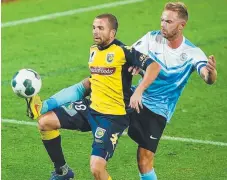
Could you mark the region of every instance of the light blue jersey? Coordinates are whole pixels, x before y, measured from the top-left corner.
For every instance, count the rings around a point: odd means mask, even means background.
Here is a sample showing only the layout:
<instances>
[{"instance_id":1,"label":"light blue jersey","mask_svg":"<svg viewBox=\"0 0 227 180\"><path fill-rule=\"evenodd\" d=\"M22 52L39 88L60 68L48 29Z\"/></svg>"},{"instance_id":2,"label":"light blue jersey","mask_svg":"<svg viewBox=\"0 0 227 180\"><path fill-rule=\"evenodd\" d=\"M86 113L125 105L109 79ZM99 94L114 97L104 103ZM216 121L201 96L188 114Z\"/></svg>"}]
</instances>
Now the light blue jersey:
<instances>
[{"instance_id":1,"label":"light blue jersey","mask_svg":"<svg viewBox=\"0 0 227 180\"><path fill-rule=\"evenodd\" d=\"M158 63L161 65L161 70L158 76L154 82L145 90L142 97L142 101L145 106L149 109L155 113L164 116L168 122L171 118L175 109L178 100L192 72L195 70L200 74L201 68L205 66L208 60L206 56L202 50L194 45L188 40L184 37L181 45L176 49L170 48L167 44L167 40L162 36L160 31L153 31L149 32L134 44L133 45L134 48L142 53L148 55Z\"/></svg>"}]
</instances>

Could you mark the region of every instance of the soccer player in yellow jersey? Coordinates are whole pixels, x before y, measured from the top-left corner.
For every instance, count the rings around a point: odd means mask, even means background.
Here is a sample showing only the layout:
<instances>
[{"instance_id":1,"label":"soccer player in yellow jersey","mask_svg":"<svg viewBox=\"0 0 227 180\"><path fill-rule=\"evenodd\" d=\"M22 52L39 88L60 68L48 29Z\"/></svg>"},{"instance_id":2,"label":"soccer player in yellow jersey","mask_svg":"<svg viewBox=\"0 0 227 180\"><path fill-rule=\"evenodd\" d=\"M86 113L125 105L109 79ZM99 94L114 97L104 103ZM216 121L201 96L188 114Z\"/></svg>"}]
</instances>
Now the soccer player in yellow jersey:
<instances>
[{"instance_id":1,"label":"soccer player in yellow jersey","mask_svg":"<svg viewBox=\"0 0 227 180\"><path fill-rule=\"evenodd\" d=\"M91 87L90 101L86 99L66 104L47 113L39 117L39 127L42 137L44 145L55 167L55 171L52 175L51 180L55 180L60 179L64 180L73 178L74 174L70 168L66 165L61 147L60 135L57 129L61 128L68 129L74 129L84 131L92 131L93 137L93 142L90 163L90 167L92 174L96 180L110 180L111 178L106 169L108 159L112 157L119 139L124 130L129 126L129 117L127 113L130 97L132 95L130 90L132 78L132 74L127 70L131 66L136 66L146 71L143 79L137 89L137 93L142 93L151 84L158 74L160 70L160 66L149 57L137 51L133 48L126 46L115 38L118 26L117 18L111 14L103 14L95 17L93 24L93 37L95 44L90 49L89 67L91 74L89 81L84 81L83 85ZM34 96L30 102L30 112L36 117L40 115L40 108L36 110L37 100Z\"/></svg>"},{"instance_id":2,"label":"soccer player in yellow jersey","mask_svg":"<svg viewBox=\"0 0 227 180\"><path fill-rule=\"evenodd\" d=\"M116 17L110 14L104 14L96 17L93 23L93 36L95 45L91 47L90 52L89 66L91 74L90 80L91 86L91 94L90 115L88 119L90 125L93 133L94 139L92 147L92 154L90 162L92 175L93 174L96 180L106 180L110 177L106 170L106 165L107 161L113 154L119 138L124 130L128 127L129 122L129 118L126 114L127 104L129 104L130 90L132 76L128 71L129 66L137 66L147 70L147 75L153 74L154 66L150 64L154 61L153 60L129 47L126 46L116 39L115 38L118 26L118 23ZM147 76L142 84L141 88L147 87L153 79L148 77Z\"/></svg>"}]
</instances>

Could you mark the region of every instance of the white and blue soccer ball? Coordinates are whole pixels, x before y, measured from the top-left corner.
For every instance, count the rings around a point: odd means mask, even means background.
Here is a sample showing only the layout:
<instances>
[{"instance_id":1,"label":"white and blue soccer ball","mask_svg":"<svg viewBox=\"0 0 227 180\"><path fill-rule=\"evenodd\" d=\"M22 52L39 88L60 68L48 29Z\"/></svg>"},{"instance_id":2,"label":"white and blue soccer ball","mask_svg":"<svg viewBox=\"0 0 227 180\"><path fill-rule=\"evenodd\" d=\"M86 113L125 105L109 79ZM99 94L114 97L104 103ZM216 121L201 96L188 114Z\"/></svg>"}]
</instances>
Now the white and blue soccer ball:
<instances>
[{"instance_id":1,"label":"white and blue soccer ball","mask_svg":"<svg viewBox=\"0 0 227 180\"><path fill-rule=\"evenodd\" d=\"M35 71L31 69L22 69L17 72L16 72L11 81L11 85L14 92L15 93L19 96L25 98L29 98L35 95L40 91L42 84L41 78L39 74Z\"/></svg>"}]
</instances>

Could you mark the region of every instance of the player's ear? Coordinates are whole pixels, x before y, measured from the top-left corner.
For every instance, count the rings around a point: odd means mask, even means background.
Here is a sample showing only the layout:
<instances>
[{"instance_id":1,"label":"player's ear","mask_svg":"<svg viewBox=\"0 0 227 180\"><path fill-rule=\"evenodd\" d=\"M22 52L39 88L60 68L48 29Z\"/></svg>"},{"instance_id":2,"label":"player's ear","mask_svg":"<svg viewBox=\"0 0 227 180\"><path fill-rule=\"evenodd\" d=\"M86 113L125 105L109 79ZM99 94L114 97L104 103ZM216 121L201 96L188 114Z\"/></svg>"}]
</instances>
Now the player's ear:
<instances>
[{"instance_id":1,"label":"player's ear","mask_svg":"<svg viewBox=\"0 0 227 180\"><path fill-rule=\"evenodd\" d=\"M113 29L111 31L111 36L114 37L116 36L116 31L117 30Z\"/></svg>"},{"instance_id":2,"label":"player's ear","mask_svg":"<svg viewBox=\"0 0 227 180\"><path fill-rule=\"evenodd\" d=\"M179 30L182 31L186 25L186 23L187 22L183 21L179 24Z\"/></svg>"}]
</instances>

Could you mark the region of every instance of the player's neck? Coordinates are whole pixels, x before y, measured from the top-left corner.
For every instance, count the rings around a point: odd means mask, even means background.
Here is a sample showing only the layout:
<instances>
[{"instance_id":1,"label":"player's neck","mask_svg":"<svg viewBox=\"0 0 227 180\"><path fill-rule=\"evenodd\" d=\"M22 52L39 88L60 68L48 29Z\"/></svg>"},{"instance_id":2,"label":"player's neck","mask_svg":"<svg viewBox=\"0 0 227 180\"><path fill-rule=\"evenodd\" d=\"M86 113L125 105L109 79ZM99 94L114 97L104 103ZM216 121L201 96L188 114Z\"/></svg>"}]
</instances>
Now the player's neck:
<instances>
[{"instance_id":1,"label":"player's neck","mask_svg":"<svg viewBox=\"0 0 227 180\"><path fill-rule=\"evenodd\" d=\"M103 50L106 49L111 45L112 45L115 39L113 39L115 38L111 39L103 44L98 46L99 50Z\"/></svg>"},{"instance_id":2,"label":"player's neck","mask_svg":"<svg viewBox=\"0 0 227 180\"><path fill-rule=\"evenodd\" d=\"M116 38L110 38L107 42L106 41L104 45L103 43L103 46L104 48L110 45L115 39Z\"/></svg>"},{"instance_id":3,"label":"player's neck","mask_svg":"<svg viewBox=\"0 0 227 180\"><path fill-rule=\"evenodd\" d=\"M182 43L183 39L183 35L181 33L180 35L173 39L168 41L168 46L173 49L177 49Z\"/></svg>"}]
</instances>

